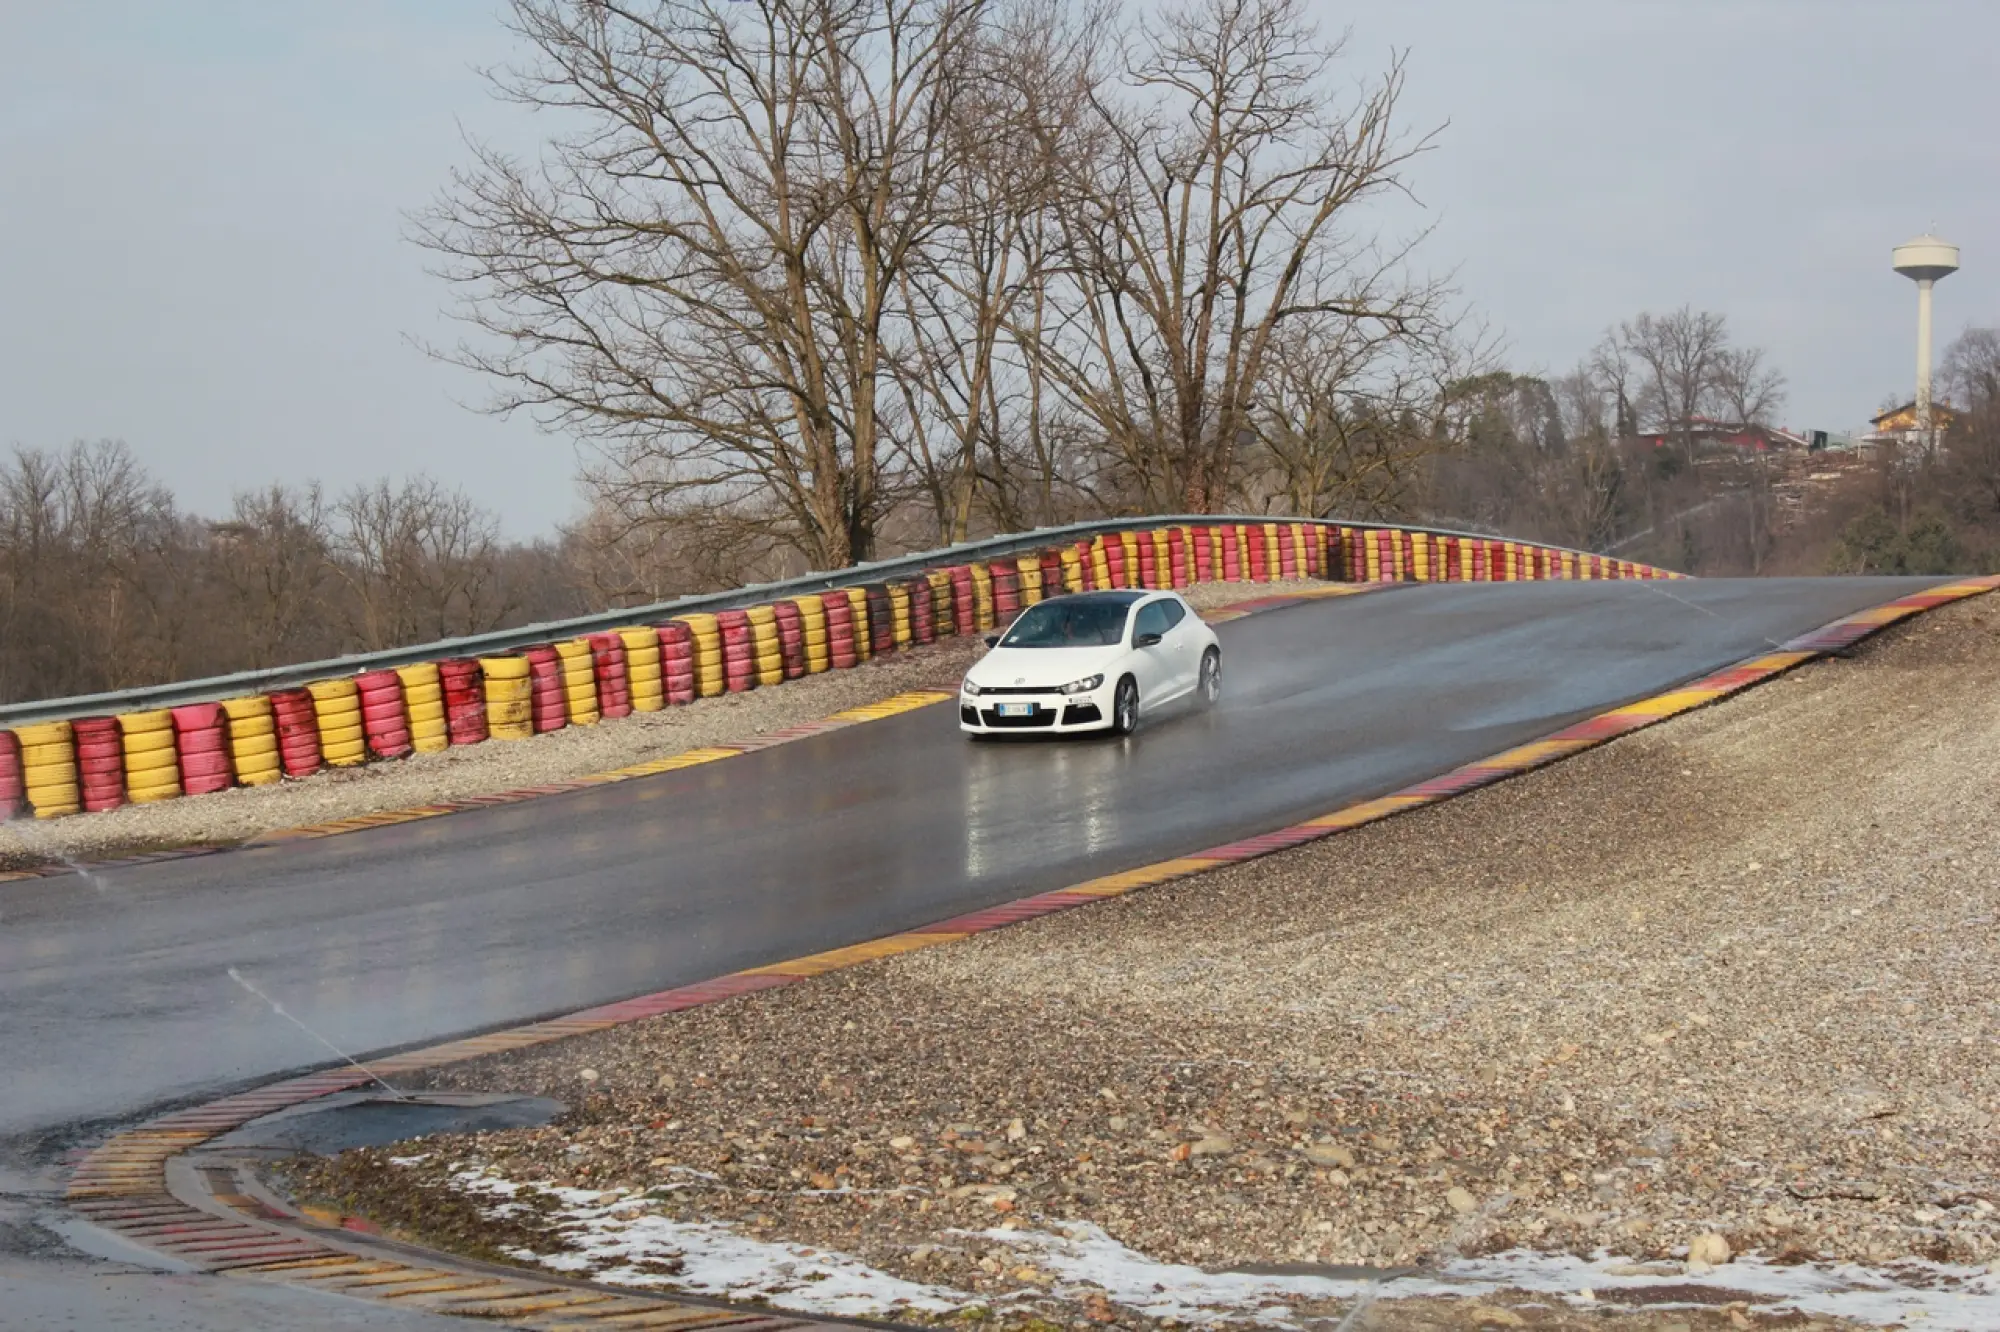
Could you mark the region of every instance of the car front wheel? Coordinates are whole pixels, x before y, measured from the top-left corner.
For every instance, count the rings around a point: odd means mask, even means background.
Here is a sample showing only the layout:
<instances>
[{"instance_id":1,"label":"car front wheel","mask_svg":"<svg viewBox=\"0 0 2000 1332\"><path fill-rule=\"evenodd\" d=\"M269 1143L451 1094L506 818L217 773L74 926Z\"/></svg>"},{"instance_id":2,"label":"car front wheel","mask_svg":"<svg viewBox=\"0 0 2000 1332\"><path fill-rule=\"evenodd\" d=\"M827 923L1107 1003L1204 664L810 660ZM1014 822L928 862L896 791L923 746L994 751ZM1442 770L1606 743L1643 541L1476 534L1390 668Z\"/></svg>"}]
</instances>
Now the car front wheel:
<instances>
[{"instance_id":1,"label":"car front wheel","mask_svg":"<svg viewBox=\"0 0 2000 1332\"><path fill-rule=\"evenodd\" d=\"M1221 693L1221 666L1219 650L1210 647L1201 659L1198 683L1198 697L1201 707L1211 707L1220 701Z\"/></svg>"},{"instance_id":2,"label":"car front wheel","mask_svg":"<svg viewBox=\"0 0 2000 1332\"><path fill-rule=\"evenodd\" d=\"M1130 676L1120 681L1115 694L1113 706L1112 729L1115 734L1129 735L1136 729L1139 707L1138 686Z\"/></svg>"}]
</instances>

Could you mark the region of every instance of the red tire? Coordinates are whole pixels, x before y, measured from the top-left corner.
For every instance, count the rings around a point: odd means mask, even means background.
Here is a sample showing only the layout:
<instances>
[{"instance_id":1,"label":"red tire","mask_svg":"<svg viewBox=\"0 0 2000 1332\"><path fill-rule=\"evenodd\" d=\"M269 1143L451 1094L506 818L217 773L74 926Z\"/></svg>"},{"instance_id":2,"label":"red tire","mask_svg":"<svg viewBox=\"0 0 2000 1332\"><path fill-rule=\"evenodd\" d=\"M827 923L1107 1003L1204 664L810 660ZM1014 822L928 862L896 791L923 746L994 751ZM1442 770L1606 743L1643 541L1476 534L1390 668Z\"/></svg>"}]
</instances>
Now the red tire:
<instances>
[{"instance_id":1,"label":"red tire","mask_svg":"<svg viewBox=\"0 0 2000 1332\"><path fill-rule=\"evenodd\" d=\"M438 663L441 690L444 698L449 743L455 746L482 743L489 738L482 669L475 658L444 659Z\"/></svg>"}]
</instances>

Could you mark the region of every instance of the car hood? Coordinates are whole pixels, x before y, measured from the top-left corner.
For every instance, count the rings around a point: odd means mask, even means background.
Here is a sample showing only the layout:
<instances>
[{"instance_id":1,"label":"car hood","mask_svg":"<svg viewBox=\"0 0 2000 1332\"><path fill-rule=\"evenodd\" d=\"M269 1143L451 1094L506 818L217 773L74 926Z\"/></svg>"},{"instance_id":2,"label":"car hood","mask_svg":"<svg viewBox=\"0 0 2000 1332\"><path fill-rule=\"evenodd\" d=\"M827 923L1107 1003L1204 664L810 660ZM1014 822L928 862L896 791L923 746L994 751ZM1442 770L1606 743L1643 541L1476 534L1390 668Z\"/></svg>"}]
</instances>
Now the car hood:
<instances>
[{"instance_id":1,"label":"car hood","mask_svg":"<svg viewBox=\"0 0 2000 1332\"><path fill-rule=\"evenodd\" d=\"M994 648L967 672L968 681L982 687L1057 687L1107 670L1126 651L1121 645L1054 648Z\"/></svg>"}]
</instances>

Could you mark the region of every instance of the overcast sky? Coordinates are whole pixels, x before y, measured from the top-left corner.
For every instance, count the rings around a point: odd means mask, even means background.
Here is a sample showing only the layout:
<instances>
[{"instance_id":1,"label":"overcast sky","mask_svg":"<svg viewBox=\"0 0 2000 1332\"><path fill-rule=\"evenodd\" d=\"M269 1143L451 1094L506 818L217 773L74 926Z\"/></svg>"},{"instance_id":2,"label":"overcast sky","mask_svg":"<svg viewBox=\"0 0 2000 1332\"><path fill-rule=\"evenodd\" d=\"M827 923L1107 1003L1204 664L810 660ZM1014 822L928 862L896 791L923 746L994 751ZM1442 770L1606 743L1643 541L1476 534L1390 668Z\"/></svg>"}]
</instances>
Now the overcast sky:
<instances>
[{"instance_id":1,"label":"overcast sky","mask_svg":"<svg viewBox=\"0 0 2000 1332\"><path fill-rule=\"evenodd\" d=\"M60 4L0 0L0 443L49 448L76 438L119 437L192 508L219 513L235 488L316 477L333 486L424 469L464 485L519 537L548 531L577 507L572 444L468 409L484 390L467 372L429 361L412 339L447 337L440 287L402 235L404 211L424 203L463 157L462 132L525 150L538 141L535 120L491 100L473 69L509 56L496 0L323 0L319 3L123 0ZM1939 345L1968 323L2000 323L2000 4L1992 0L1662 0L1328 0L1319 10L1327 29L1349 28L1356 77L1409 48L1408 123L1450 123L1412 179L1436 229L1423 254L1429 268L1453 271L1522 370L1566 370L1613 321L1686 303L1724 313L1740 338L1767 346L1792 382L1788 422L1849 430L1913 380L1914 289L1889 271L1889 248L1931 226L1963 247L1965 269L1938 288Z\"/></svg>"}]
</instances>

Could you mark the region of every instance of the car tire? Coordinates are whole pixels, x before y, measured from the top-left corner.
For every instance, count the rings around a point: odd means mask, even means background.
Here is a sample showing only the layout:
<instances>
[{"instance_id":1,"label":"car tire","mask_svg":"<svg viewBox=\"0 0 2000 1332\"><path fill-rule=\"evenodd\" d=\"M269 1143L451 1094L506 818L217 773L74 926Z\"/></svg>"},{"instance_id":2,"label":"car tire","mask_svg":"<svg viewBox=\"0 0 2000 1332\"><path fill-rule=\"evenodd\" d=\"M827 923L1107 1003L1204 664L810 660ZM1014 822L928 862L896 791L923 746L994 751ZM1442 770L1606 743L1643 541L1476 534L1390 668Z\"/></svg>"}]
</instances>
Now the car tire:
<instances>
[{"instance_id":1,"label":"car tire","mask_svg":"<svg viewBox=\"0 0 2000 1332\"><path fill-rule=\"evenodd\" d=\"M1209 708L1215 706L1221 699L1221 662L1219 650L1211 647L1204 653L1200 665L1197 686L1198 707Z\"/></svg>"},{"instance_id":2,"label":"car tire","mask_svg":"<svg viewBox=\"0 0 2000 1332\"><path fill-rule=\"evenodd\" d=\"M1136 681L1129 675L1120 680L1114 695L1111 730L1115 735L1131 735L1138 725L1139 697Z\"/></svg>"}]
</instances>

